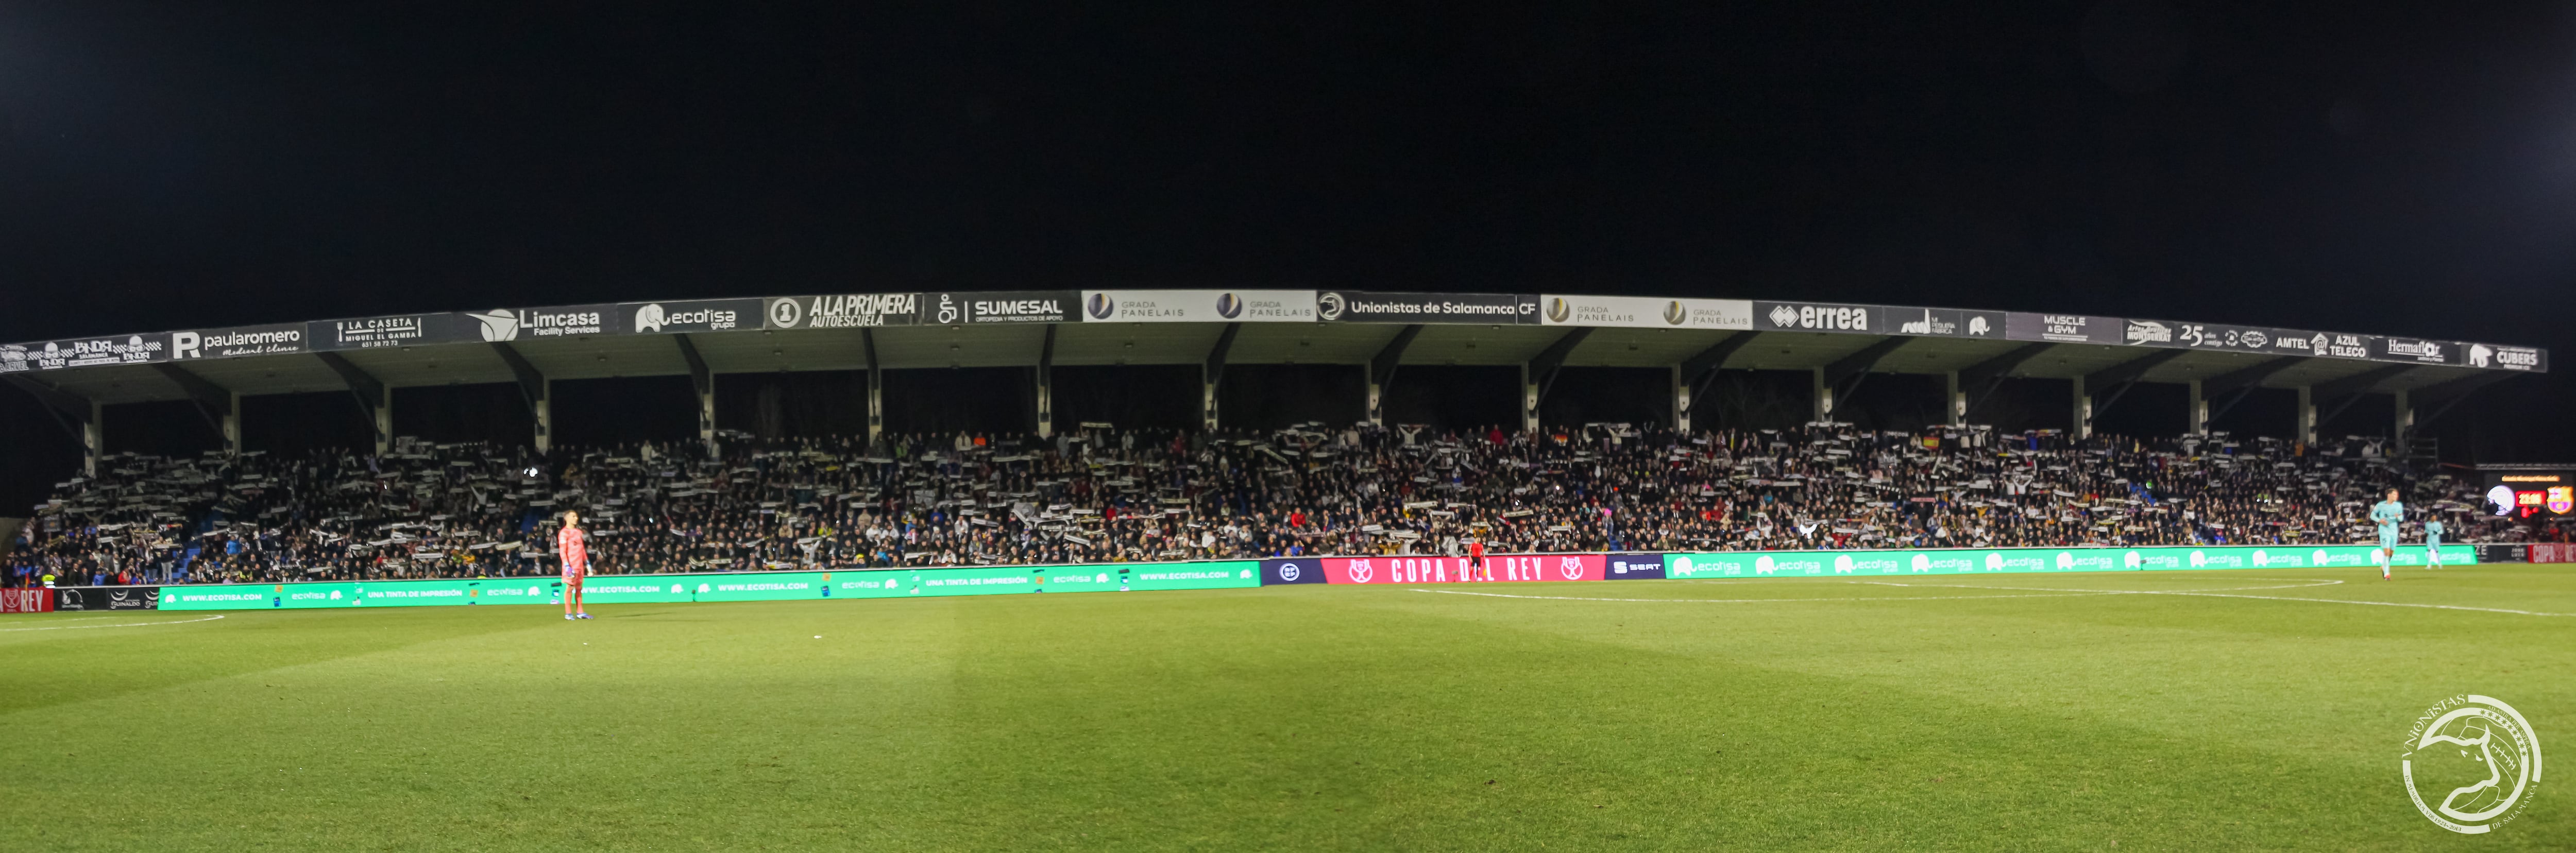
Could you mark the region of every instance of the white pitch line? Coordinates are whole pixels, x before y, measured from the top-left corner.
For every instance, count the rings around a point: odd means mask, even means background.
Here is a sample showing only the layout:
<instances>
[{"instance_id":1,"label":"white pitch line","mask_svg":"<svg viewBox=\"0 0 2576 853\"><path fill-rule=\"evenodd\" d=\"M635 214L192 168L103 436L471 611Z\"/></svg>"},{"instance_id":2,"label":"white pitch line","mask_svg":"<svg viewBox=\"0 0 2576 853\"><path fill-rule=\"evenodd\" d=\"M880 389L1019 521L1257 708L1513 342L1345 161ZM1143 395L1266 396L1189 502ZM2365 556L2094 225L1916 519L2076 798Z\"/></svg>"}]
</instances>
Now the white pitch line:
<instances>
[{"instance_id":1,"label":"white pitch line","mask_svg":"<svg viewBox=\"0 0 2576 853\"><path fill-rule=\"evenodd\" d=\"M1709 599L1683 598L1668 599L1544 596L1473 592L1457 590L1410 588L1410 591L1432 593L1523 599L1663 603L1778 603L1919 600L1952 600L2041 597L2071 597L2109 593L2090 591L2058 593L1998 595L1960 595L1845 598Z\"/></svg>"},{"instance_id":2,"label":"white pitch line","mask_svg":"<svg viewBox=\"0 0 2576 853\"><path fill-rule=\"evenodd\" d=\"M2109 594L2174 595L2178 596L2219 597L2249 599L2437 609L2551 617L2572 617L2575 613L2557 613L2512 609L2418 603L2274 596L2237 595L2227 594L2225 590L2201 591L2157 591L2123 590L2109 592ZM2054 588L1964 586L1941 584L1911 584L1887 582L1869 582L1893 586L1914 586L1968 589L1995 588L2033 590L2049 590ZM2326 580L2309 586L2339 585L2345 582L2340 580Z\"/></svg>"},{"instance_id":3,"label":"white pitch line","mask_svg":"<svg viewBox=\"0 0 2576 853\"><path fill-rule=\"evenodd\" d=\"M222 619L226 616L218 614L195 619L106 625L54 626L48 627L0 629L1 632L67 630L136 627L184 624Z\"/></svg>"}]
</instances>

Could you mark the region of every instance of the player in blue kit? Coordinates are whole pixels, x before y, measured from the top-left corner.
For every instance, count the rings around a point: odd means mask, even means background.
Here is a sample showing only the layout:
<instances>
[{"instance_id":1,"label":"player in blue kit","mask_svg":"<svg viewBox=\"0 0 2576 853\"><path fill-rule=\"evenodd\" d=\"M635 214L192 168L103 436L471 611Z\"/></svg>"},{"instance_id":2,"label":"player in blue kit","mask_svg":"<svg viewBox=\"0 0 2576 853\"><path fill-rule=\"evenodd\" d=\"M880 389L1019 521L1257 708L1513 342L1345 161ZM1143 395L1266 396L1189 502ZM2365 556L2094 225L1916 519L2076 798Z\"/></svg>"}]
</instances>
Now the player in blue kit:
<instances>
[{"instance_id":1,"label":"player in blue kit","mask_svg":"<svg viewBox=\"0 0 2576 853\"><path fill-rule=\"evenodd\" d=\"M2446 531L2439 519L2428 519L2424 524L2428 568L2439 568L2443 565L2440 550L2442 534Z\"/></svg>"},{"instance_id":2,"label":"player in blue kit","mask_svg":"<svg viewBox=\"0 0 2576 853\"><path fill-rule=\"evenodd\" d=\"M2396 489L2390 489L2386 494L2386 499L2371 508L2368 515L2371 521L2376 522L2379 544L2378 554L2383 570L2383 579L2390 579L2394 552L2399 540L2399 525L2404 517L2404 509Z\"/></svg>"}]
</instances>

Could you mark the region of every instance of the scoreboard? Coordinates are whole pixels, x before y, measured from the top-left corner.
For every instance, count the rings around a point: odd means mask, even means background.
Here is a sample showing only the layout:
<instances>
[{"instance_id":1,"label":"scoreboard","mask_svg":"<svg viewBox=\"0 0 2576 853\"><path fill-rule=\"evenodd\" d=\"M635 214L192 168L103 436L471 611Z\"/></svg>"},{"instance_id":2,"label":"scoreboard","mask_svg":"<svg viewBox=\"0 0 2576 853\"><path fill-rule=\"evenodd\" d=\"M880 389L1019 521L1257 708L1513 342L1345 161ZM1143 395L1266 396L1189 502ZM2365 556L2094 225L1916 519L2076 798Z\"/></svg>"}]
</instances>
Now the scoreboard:
<instances>
[{"instance_id":1,"label":"scoreboard","mask_svg":"<svg viewBox=\"0 0 2576 853\"><path fill-rule=\"evenodd\" d=\"M2484 477L2484 510L2497 516L2519 518L2538 518L2566 516L2576 512L2576 465L2503 464L2478 466Z\"/></svg>"}]
</instances>

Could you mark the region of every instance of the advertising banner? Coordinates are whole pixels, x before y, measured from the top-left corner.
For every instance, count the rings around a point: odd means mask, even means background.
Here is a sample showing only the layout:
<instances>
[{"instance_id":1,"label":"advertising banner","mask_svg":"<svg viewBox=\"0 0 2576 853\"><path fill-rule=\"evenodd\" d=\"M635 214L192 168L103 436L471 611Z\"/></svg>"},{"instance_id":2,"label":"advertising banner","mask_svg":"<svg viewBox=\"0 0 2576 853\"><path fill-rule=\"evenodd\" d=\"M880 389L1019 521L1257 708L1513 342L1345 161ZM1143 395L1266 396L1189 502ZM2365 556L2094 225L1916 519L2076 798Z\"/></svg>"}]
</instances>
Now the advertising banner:
<instances>
[{"instance_id":1,"label":"advertising banner","mask_svg":"<svg viewBox=\"0 0 2576 853\"><path fill-rule=\"evenodd\" d=\"M608 333L610 319L615 313L614 305L598 304L522 309L500 309L456 315L471 323L475 338L466 338L460 333L455 338L466 340L478 339L485 342L504 342ZM452 327L464 325L452 322Z\"/></svg>"},{"instance_id":2,"label":"advertising banner","mask_svg":"<svg viewBox=\"0 0 2576 853\"><path fill-rule=\"evenodd\" d=\"M1286 559L1266 559L1261 561L1261 584L1266 585L1326 583L1326 577L1319 558L1290 558Z\"/></svg>"},{"instance_id":3,"label":"advertising banner","mask_svg":"<svg viewBox=\"0 0 2576 853\"><path fill-rule=\"evenodd\" d=\"M765 302L766 327L772 329L807 329L858 328L916 324L922 301L920 293L873 293L768 298Z\"/></svg>"},{"instance_id":4,"label":"advertising banner","mask_svg":"<svg viewBox=\"0 0 2576 853\"><path fill-rule=\"evenodd\" d=\"M1113 290L1081 292L1085 322L1313 322L1316 318L1316 291L1307 290Z\"/></svg>"},{"instance_id":5,"label":"advertising banner","mask_svg":"<svg viewBox=\"0 0 2576 853\"><path fill-rule=\"evenodd\" d=\"M1409 557L1319 558L1330 584L1406 583L1442 583L1471 581L1467 557ZM1488 555L1485 559L1493 581L1596 581L1604 579L1605 557L1599 554L1526 554L1522 555Z\"/></svg>"},{"instance_id":6,"label":"advertising banner","mask_svg":"<svg viewBox=\"0 0 2576 853\"><path fill-rule=\"evenodd\" d=\"M1665 579L1665 554L1612 554L1606 556L1605 580L1656 580Z\"/></svg>"},{"instance_id":7,"label":"advertising banner","mask_svg":"<svg viewBox=\"0 0 2576 853\"><path fill-rule=\"evenodd\" d=\"M168 360L167 336L158 334L92 338L76 338L22 345L23 353L15 349L0 358L0 362L22 363L31 369L40 371L106 365L151 363Z\"/></svg>"},{"instance_id":8,"label":"advertising banner","mask_svg":"<svg viewBox=\"0 0 2576 853\"><path fill-rule=\"evenodd\" d=\"M1879 306L1803 303L1758 302L1754 303L1756 328L1765 331L1796 331L1881 334L1891 334L1886 308Z\"/></svg>"},{"instance_id":9,"label":"advertising banner","mask_svg":"<svg viewBox=\"0 0 2576 853\"><path fill-rule=\"evenodd\" d=\"M2373 336L2328 333L2293 329L2132 319L2122 322L2118 343L2147 347L2205 349L2253 354L2368 359L2380 345Z\"/></svg>"},{"instance_id":10,"label":"advertising banner","mask_svg":"<svg viewBox=\"0 0 2576 853\"><path fill-rule=\"evenodd\" d=\"M53 609L59 611L141 610L158 609L159 586L104 586L100 587L60 587L54 590L55 598Z\"/></svg>"},{"instance_id":11,"label":"advertising banner","mask_svg":"<svg viewBox=\"0 0 2576 853\"><path fill-rule=\"evenodd\" d=\"M1036 567L1027 566L666 575L593 575L584 586L584 604L717 602L1061 592L1105 592L1256 587L1262 582L1258 560ZM536 577L186 586L161 587L158 606L162 610L270 609L501 604L560 605L564 588L555 576Z\"/></svg>"},{"instance_id":12,"label":"advertising banner","mask_svg":"<svg viewBox=\"0 0 2576 853\"><path fill-rule=\"evenodd\" d=\"M754 298L619 304L617 308L615 330L620 333L682 333L726 331L762 328L765 307L762 300Z\"/></svg>"},{"instance_id":13,"label":"advertising banner","mask_svg":"<svg viewBox=\"0 0 2576 853\"><path fill-rule=\"evenodd\" d=\"M1525 295L1497 294L1382 293L1357 291L1323 291L1316 294L1316 319L1327 322L1537 324L1540 320L1538 297Z\"/></svg>"},{"instance_id":14,"label":"advertising banner","mask_svg":"<svg viewBox=\"0 0 2576 853\"><path fill-rule=\"evenodd\" d=\"M1074 291L1003 291L999 292L947 292L928 295L921 323L941 325L1007 323L1053 323L1074 322L1077 318L1074 312L1081 295Z\"/></svg>"},{"instance_id":15,"label":"advertising banner","mask_svg":"<svg viewBox=\"0 0 2576 853\"><path fill-rule=\"evenodd\" d=\"M1610 327L1710 329L1717 330L1745 330L1753 328L1753 304L1750 300L1678 299L1542 294L1541 324Z\"/></svg>"},{"instance_id":16,"label":"advertising banner","mask_svg":"<svg viewBox=\"0 0 2576 853\"><path fill-rule=\"evenodd\" d=\"M173 360L187 360L304 352L307 332L306 324L299 323L219 329L171 332L168 352Z\"/></svg>"},{"instance_id":17,"label":"advertising banner","mask_svg":"<svg viewBox=\"0 0 2576 853\"><path fill-rule=\"evenodd\" d=\"M1895 335L1953 337L1979 339L2004 339L2009 316L2005 312L1958 309L1889 307L1884 309L1888 322L1893 325Z\"/></svg>"},{"instance_id":18,"label":"advertising banner","mask_svg":"<svg viewBox=\"0 0 2576 853\"><path fill-rule=\"evenodd\" d=\"M2373 360L2436 365L2460 365L2463 361L2463 347L2455 342L2411 338L2381 337L2375 339L2377 345L2372 356Z\"/></svg>"},{"instance_id":19,"label":"advertising banner","mask_svg":"<svg viewBox=\"0 0 2576 853\"><path fill-rule=\"evenodd\" d=\"M49 612L53 610L54 596L51 590L40 588L9 588L0 590L0 613L24 613Z\"/></svg>"},{"instance_id":20,"label":"advertising banner","mask_svg":"<svg viewBox=\"0 0 2576 853\"><path fill-rule=\"evenodd\" d=\"M2089 315L2009 312L2006 321L2006 337L2011 340L2041 342L2120 344L2125 321L2119 318Z\"/></svg>"},{"instance_id":21,"label":"advertising banner","mask_svg":"<svg viewBox=\"0 0 2576 853\"><path fill-rule=\"evenodd\" d=\"M2375 567L2374 546L2323 546L2236 546L2050 549L1970 549L1907 551L1732 552L1665 555L1667 578L1706 578L1909 574L1951 574L2272 568ZM2478 554L2471 545L2443 545L2442 555L2446 565L2475 564ZM2397 548L2396 565L2423 565L2426 551L2421 545Z\"/></svg>"},{"instance_id":22,"label":"advertising banner","mask_svg":"<svg viewBox=\"0 0 2576 853\"><path fill-rule=\"evenodd\" d=\"M2465 365L2469 367L2546 373L2548 369L2546 350L2528 347L2475 343L2462 344Z\"/></svg>"},{"instance_id":23,"label":"advertising banner","mask_svg":"<svg viewBox=\"0 0 2576 853\"><path fill-rule=\"evenodd\" d=\"M307 324L307 346L316 350L344 350L414 345L478 339L472 334L460 337L449 333L460 318L442 314L416 314L381 317L316 321ZM463 324L474 325L473 321L467 320Z\"/></svg>"}]
</instances>

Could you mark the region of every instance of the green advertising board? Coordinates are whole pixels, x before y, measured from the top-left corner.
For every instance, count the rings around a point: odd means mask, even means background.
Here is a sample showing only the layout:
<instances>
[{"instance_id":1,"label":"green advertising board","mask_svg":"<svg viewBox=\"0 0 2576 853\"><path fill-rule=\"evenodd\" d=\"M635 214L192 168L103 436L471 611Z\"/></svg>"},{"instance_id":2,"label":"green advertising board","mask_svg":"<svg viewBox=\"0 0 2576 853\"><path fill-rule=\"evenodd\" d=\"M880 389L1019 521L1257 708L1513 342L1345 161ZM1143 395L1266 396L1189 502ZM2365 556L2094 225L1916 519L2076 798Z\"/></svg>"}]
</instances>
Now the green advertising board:
<instances>
[{"instance_id":1,"label":"green advertising board","mask_svg":"<svg viewBox=\"0 0 2576 853\"><path fill-rule=\"evenodd\" d=\"M909 569L659 575L607 575L591 577L583 590L585 603L655 603L940 596L1056 592L1094 592L1259 587L1258 561L1240 561ZM556 577L163 586L161 610L293 609L386 606L444 606L498 604L561 604L562 584Z\"/></svg>"},{"instance_id":2,"label":"green advertising board","mask_svg":"<svg viewBox=\"0 0 2576 853\"><path fill-rule=\"evenodd\" d=\"M1861 551L1771 551L1665 554L1666 578L1790 577L1856 575L2008 573L2376 567L2374 546L2327 545L2323 546L2217 546L2195 547L1973 549ZM2475 564L2475 547L2470 545L2444 545L2441 553L2445 565ZM2425 564L2425 549L2420 545L2397 548L2394 562L2399 566Z\"/></svg>"}]
</instances>

